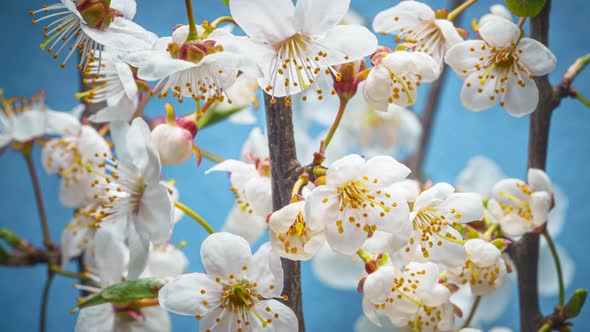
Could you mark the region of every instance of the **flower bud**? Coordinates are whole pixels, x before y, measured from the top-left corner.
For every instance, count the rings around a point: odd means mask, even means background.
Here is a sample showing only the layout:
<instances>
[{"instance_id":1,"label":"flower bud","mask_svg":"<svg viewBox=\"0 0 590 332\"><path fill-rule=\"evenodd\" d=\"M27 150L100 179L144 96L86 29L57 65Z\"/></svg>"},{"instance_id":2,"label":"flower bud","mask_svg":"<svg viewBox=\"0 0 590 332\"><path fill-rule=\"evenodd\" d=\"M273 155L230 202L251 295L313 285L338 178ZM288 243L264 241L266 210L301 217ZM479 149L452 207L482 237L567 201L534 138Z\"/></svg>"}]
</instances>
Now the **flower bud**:
<instances>
[{"instance_id":1,"label":"flower bud","mask_svg":"<svg viewBox=\"0 0 590 332\"><path fill-rule=\"evenodd\" d=\"M161 161L163 165L174 165L186 162L191 156L193 152L193 141L194 137L190 131L180 126L176 126L165 123L166 124L161 124L154 128L152 132L152 138L160 156Z\"/></svg>"},{"instance_id":2,"label":"flower bud","mask_svg":"<svg viewBox=\"0 0 590 332\"><path fill-rule=\"evenodd\" d=\"M335 67L339 75L334 78L334 89L338 95L342 100L348 100L356 94L359 82L356 79L357 75L366 69L366 63L364 59L359 60L339 65Z\"/></svg>"},{"instance_id":3,"label":"flower bud","mask_svg":"<svg viewBox=\"0 0 590 332\"><path fill-rule=\"evenodd\" d=\"M393 52L391 49L385 46L379 46L371 56L370 59L372 65L375 66L379 64L384 57Z\"/></svg>"},{"instance_id":4,"label":"flower bud","mask_svg":"<svg viewBox=\"0 0 590 332\"><path fill-rule=\"evenodd\" d=\"M584 289L577 289L567 303L565 305L563 309L563 314L567 320L578 316L585 302L587 295L587 291Z\"/></svg>"}]
</instances>

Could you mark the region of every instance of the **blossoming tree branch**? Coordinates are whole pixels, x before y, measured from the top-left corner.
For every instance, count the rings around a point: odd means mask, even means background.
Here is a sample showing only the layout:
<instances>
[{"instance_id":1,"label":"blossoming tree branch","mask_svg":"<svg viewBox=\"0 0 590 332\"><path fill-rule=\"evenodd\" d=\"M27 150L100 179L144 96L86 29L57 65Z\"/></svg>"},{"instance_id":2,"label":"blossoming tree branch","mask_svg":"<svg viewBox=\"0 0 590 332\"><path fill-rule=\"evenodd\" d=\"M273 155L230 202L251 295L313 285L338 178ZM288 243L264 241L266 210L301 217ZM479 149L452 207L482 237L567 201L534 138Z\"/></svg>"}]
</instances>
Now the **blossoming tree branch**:
<instances>
[{"instance_id":1,"label":"blossoming tree branch","mask_svg":"<svg viewBox=\"0 0 590 332\"><path fill-rule=\"evenodd\" d=\"M551 114L565 97L590 104L574 87L576 77L590 61L590 55L580 57L553 87L545 76L556 68L557 60L547 44L551 0L506 0L506 6L490 3L491 11L463 26L457 17L478 0L453 1L449 9L435 9L416 1L400 1L368 20L349 10L350 0L226 0L231 15L195 23L192 0L185 0L188 25L181 17L171 36L159 37L134 22L135 0L64 0L29 13L43 32L42 47L63 66L76 65L83 77L83 91L74 94L83 104L70 112L54 111L45 106L43 92L30 98L1 97L0 146L23 155L33 187L44 241L36 246L11 230L1 229L0 264L14 267L44 264L47 268L39 331L45 331L49 290L55 277L73 278L83 297L72 296L73 313L78 316L74 331L171 331L170 314L195 316L200 332L258 331L305 332L299 262L311 260L315 275L330 288L356 289L363 294L360 303L346 304L361 307L365 315L353 329L360 332L405 328L414 331L475 331L494 305L485 302L514 284L512 274L518 274L521 331L570 331L586 299L585 289L566 294L567 266L554 240L562 195L544 171ZM527 179L507 178L489 159L472 160L455 184L431 182L421 170L446 70L464 80L457 100L467 110L477 112L499 105L515 118L530 114L529 165ZM235 201L222 230L217 230L181 200L173 180L162 176L161 165L176 165L192 161L197 172L228 174ZM255 123L254 109L264 104L267 131L255 128L234 159L224 159L196 144L197 133L222 120L238 125ZM189 259L171 238L175 224L186 216L195 220L209 235L201 244L202 273L185 273ZM70 221L48 219L33 159L40 157L46 174L61 177L60 202L74 211ZM539 310L539 279L547 274L555 275L551 287L559 297L552 313ZM168 103L156 119L142 113L154 97L182 102L176 110ZM422 119L410 108L424 93L426 83L433 83ZM59 242L49 236L49 223L65 225ZM203 157L216 163L207 171L199 167ZM323 126L325 132L310 137L312 124ZM265 237L268 241L253 252L250 245ZM384 34L390 43L380 46L375 34ZM549 273L538 274L539 267L550 264ZM79 261L79 270L70 270L69 261ZM41 157L33 154L34 145L42 147ZM538 257L547 249L549 263Z\"/></svg>"}]
</instances>

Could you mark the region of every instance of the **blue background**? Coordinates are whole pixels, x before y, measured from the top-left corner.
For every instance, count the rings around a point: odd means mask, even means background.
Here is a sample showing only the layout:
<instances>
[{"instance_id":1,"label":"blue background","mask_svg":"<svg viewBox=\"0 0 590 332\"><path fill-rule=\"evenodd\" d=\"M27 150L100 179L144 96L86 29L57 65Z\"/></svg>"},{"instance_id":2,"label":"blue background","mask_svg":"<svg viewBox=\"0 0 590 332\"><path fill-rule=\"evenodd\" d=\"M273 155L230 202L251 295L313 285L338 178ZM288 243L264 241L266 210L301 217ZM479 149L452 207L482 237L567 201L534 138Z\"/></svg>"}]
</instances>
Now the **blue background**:
<instances>
[{"instance_id":1,"label":"blue background","mask_svg":"<svg viewBox=\"0 0 590 332\"><path fill-rule=\"evenodd\" d=\"M452 182L471 156L482 154L487 155L498 162L508 176L525 177L528 139L528 118L515 119L499 108L480 113L468 112L461 106L458 93L462 83L452 74L447 78L441 109L436 121L425 170L436 180ZM28 96L45 88L47 102L53 109L68 110L77 104L74 93L78 91L78 74L71 62L68 69L63 69L46 53L39 50L42 32L42 26L31 26L28 10L39 8L45 3L39 0L22 1L3 0L0 6L0 30L3 34L0 56L0 86L7 96ZM588 168L589 154L590 111L575 100L565 100L553 116L547 169L555 184L563 188L570 200L566 226L558 240L568 251L576 263L576 275L567 295L576 288L585 287L590 274L590 267L586 265L588 249L587 234L590 230L586 209L587 187L590 183ZM40 245L42 241L33 194L23 158L12 150L1 155L0 168L1 197L0 204L0 227L7 227L23 235L32 243ZM2 331L38 331L39 306L45 272L44 266L28 268L0 268L0 322ZM310 263L303 263L303 278L305 313L309 331L351 331L354 322L361 313L360 294L329 289L313 278ZM199 169L189 162L181 166L164 168L165 177L177 179L182 201L200 213L216 227L220 228L233 203L233 196L227 188L230 184L221 176L204 176L203 171L213 164L205 160ZM550 46L558 59L558 66L550 80L556 83L572 61L589 50L587 16L590 11L590 1L554 1L551 22ZM139 0L136 22L161 36L170 35L173 25L186 22L183 1ZM252 127L224 124L201 131L196 139L199 145L226 158L238 158L240 147ZM76 293L69 279L57 277L52 289L49 306L48 331L71 331L77 318L68 311L74 306ZM61 230L72 214L71 210L61 207L58 198L59 178L45 176L39 163L40 150L36 149L35 154L53 239L59 239ZM190 271L202 271L198 255L200 243L205 235L195 222L185 221L178 224L173 241L188 240L185 252L191 261ZM216 0L193 0L197 21L228 14L228 9ZM353 0L351 7L370 19L380 11L394 5L397 1L375 0L367 1ZM174 315L173 320L176 331L197 331L195 318ZM482 0L466 12L464 22L480 16L496 1ZM516 306L514 302L499 324L517 327ZM590 97L590 85L586 73L579 76L574 86ZM163 112L163 101L155 101L148 106L148 113ZM584 329L590 322L586 309L575 322ZM543 311L548 313L556 302L556 297L543 300ZM434 7L444 7L444 1L426 1ZM180 112L190 112L190 107L186 106ZM258 112L261 120L264 112Z\"/></svg>"}]
</instances>

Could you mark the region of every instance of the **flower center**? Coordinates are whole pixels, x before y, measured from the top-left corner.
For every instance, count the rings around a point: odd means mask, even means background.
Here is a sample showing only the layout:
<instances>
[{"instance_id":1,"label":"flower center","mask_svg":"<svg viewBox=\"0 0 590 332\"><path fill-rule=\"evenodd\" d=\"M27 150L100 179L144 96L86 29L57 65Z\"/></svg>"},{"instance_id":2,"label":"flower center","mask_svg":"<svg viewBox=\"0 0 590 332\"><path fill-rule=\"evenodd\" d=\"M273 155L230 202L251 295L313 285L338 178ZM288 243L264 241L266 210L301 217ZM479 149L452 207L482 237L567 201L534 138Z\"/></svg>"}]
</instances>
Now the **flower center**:
<instances>
[{"instance_id":1,"label":"flower center","mask_svg":"<svg viewBox=\"0 0 590 332\"><path fill-rule=\"evenodd\" d=\"M299 212L294 222L290 227L288 231L288 234L292 236L300 237L304 235L305 232L306 234L307 228L302 212Z\"/></svg>"},{"instance_id":2,"label":"flower center","mask_svg":"<svg viewBox=\"0 0 590 332\"><path fill-rule=\"evenodd\" d=\"M206 40L197 42L193 41L187 42L181 45L173 42L168 44L167 50L173 58L187 61L195 63L199 63L204 57L210 54L221 52L223 51L223 47L221 45L217 45L216 41L212 40Z\"/></svg>"},{"instance_id":3,"label":"flower center","mask_svg":"<svg viewBox=\"0 0 590 332\"><path fill-rule=\"evenodd\" d=\"M437 216L428 208L424 208L419 211L412 222L414 229L419 231L420 235L419 239L422 244L421 250L424 258L428 258L430 254L429 249L435 246L442 246L444 240L463 245L464 244L462 240L458 239L450 232L442 233L444 227L451 226L456 229L461 227L458 223L447 221L445 215ZM455 217L460 218L461 214L453 209L449 211L456 216ZM414 245L415 241L414 237L411 237L409 241L410 245ZM406 252L410 251L410 247L406 247Z\"/></svg>"},{"instance_id":4,"label":"flower center","mask_svg":"<svg viewBox=\"0 0 590 332\"><path fill-rule=\"evenodd\" d=\"M116 17L124 16L110 7L110 0L82 0L77 3L76 8L88 26L98 29L103 30L107 29Z\"/></svg>"},{"instance_id":5,"label":"flower center","mask_svg":"<svg viewBox=\"0 0 590 332\"><path fill-rule=\"evenodd\" d=\"M358 209L377 206L383 209L384 212L389 212L390 208L384 204L384 202L377 201L376 197L370 194L366 184L358 180L351 181L348 181L337 189L339 195L339 199L341 203L341 210L346 207L347 208Z\"/></svg>"},{"instance_id":6,"label":"flower center","mask_svg":"<svg viewBox=\"0 0 590 332\"><path fill-rule=\"evenodd\" d=\"M513 213L515 213L519 216L525 219L531 219L532 215L530 204L527 202L503 191L501 191L497 194L507 199L509 203L498 202L504 213L506 215ZM519 184L518 182L516 185L519 190L525 195L530 196L532 192L525 183Z\"/></svg>"}]
</instances>

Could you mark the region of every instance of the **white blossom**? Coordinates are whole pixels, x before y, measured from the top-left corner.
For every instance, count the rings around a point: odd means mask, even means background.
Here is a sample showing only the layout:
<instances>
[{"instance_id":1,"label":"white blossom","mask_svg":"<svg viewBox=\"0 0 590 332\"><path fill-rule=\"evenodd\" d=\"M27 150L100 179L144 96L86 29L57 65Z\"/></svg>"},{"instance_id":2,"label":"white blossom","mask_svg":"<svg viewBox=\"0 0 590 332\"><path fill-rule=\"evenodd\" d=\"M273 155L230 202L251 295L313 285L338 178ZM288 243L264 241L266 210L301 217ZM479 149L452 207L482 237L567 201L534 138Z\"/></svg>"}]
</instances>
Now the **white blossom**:
<instances>
[{"instance_id":1,"label":"white blossom","mask_svg":"<svg viewBox=\"0 0 590 332\"><path fill-rule=\"evenodd\" d=\"M201 257L206 273L194 273L181 275L163 287L159 292L158 298L161 306L167 310L175 313L194 316L200 321L199 328L200 332L211 331L228 331L234 329L240 329L244 331L257 331L263 329L274 332L296 332L298 328L297 318L291 309L273 298L281 297L283 286L283 271L280 259L271 249L269 244L264 244L253 256L247 241L240 237L229 233L214 233L204 240L201 247Z\"/></svg>"},{"instance_id":2,"label":"white blossom","mask_svg":"<svg viewBox=\"0 0 590 332\"><path fill-rule=\"evenodd\" d=\"M458 43L447 52L445 59L459 77L465 80L461 93L461 99L464 106L471 111L481 111L490 108L499 102L512 116L521 117L534 111L538 103L539 97L538 90L533 78L550 73L555 69L557 61L554 55L546 46L535 40L528 38L521 38L521 30L517 25L506 19L492 19L485 23L478 31L483 40L471 40Z\"/></svg>"}]
</instances>

